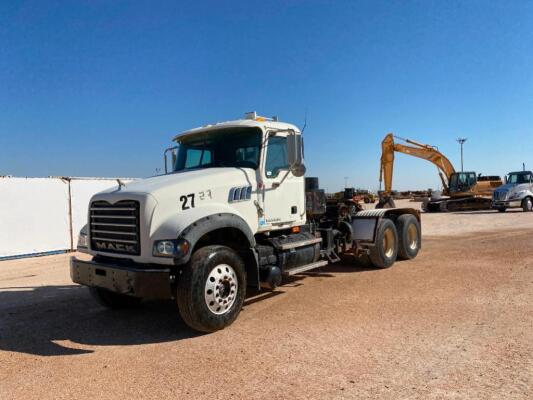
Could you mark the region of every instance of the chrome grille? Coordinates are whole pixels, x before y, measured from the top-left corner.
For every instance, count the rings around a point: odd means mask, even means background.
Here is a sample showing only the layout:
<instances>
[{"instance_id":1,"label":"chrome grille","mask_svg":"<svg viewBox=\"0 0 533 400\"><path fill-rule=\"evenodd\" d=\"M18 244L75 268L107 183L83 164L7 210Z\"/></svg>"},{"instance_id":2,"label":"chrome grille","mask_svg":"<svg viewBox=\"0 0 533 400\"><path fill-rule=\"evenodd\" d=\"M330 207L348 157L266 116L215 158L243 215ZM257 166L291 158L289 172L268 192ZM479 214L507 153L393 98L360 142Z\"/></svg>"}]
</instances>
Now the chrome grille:
<instances>
[{"instance_id":1,"label":"chrome grille","mask_svg":"<svg viewBox=\"0 0 533 400\"><path fill-rule=\"evenodd\" d=\"M493 196L494 200L499 201L505 201L507 197L507 191L495 191Z\"/></svg>"},{"instance_id":2,"label":"chrome grille","mask_svg":"<svg viewBox=\"0 0 533 400\"><path fill-rule=\"evenodd\" d=\"M139 201L124 200L113 204L103 201L95 201L90 204L90 228L91 250L121 254L140 255L139 209Z\"/></svg>"}]
</instances>

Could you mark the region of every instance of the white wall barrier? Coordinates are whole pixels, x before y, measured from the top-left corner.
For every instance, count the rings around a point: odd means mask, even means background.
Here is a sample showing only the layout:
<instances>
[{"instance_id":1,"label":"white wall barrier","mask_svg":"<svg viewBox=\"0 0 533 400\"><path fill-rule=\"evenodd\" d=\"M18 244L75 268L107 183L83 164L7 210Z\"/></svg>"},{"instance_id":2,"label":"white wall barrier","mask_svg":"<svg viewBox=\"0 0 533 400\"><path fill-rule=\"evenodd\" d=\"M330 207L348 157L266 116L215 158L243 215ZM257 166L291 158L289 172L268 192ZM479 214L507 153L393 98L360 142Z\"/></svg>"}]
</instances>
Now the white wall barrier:
<instances>
[{"instance_id":1,"label":"white wall barrier","mask_svg":"<svg viewBox=\"0 0 533 400\"><path fill-rule=\"evenodd\" d=\"M26 178L0 177L0 258L75 249L79 230L87 223L87 211L90 198L95 193L117 185L116 179L96 178ZM131 179L120 179L126 183Z\"/></svg>"}]
</instances>

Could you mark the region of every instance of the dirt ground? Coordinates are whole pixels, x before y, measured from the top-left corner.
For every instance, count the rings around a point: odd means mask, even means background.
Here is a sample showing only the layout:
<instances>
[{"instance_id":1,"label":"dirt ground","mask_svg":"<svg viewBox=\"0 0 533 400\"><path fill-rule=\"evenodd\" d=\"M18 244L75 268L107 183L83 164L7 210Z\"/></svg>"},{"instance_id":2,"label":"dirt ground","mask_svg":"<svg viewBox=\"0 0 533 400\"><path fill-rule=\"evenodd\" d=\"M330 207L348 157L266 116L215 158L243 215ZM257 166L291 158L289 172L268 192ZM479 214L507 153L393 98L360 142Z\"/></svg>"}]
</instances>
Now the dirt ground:
<instances>
[{"instance_id":1,"label":"dirt ground","mask_svg":"<svg viewBox=\"0 0 533 400\"><path fill-rule=\"evenodd\" d=\"M417 260L399 262L387 270L360 269L347 259L315 273L301 275L275 291L249 295L239 319L225 331L199 336L182 324L171 303L148 304L139 310L109 311L93 303L86 288L71 284L68 272L69 254L0 262L0 399L120 399L124 398L225 399L533 399L533 256L532 247L533 214L480 212L472 213L423 215L424 244Z\"/></svg>"}]
</instances>

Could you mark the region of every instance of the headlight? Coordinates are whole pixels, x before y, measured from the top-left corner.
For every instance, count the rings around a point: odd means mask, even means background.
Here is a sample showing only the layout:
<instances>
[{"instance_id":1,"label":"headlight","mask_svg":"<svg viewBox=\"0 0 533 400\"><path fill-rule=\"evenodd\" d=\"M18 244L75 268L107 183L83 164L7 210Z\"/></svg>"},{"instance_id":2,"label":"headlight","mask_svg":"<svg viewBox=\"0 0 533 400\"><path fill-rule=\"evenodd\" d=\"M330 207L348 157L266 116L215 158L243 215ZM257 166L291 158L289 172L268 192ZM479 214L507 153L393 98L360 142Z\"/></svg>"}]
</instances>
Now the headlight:
<instances>
[{"instance_id":1,"label":"headlight","mask_svg":"<svg viewBox=\"0 0 533 400\"><path fill-rule=\"evenodd\" d=\"M185 240L161 240L154 242L153 251L153 256L160 257L181 257L187 254L191 245Z\"/></svg>"},{"instance_id":2,"label":"headlight","mask_svg":"<svg viewBox=\"0 0 533 400\"><path fill-rule=\"evenodd\" d=\"M88 248L88 238L86 233L84 232L80 232L78 238L77 248Z\"/></svg>"}]
</instances>

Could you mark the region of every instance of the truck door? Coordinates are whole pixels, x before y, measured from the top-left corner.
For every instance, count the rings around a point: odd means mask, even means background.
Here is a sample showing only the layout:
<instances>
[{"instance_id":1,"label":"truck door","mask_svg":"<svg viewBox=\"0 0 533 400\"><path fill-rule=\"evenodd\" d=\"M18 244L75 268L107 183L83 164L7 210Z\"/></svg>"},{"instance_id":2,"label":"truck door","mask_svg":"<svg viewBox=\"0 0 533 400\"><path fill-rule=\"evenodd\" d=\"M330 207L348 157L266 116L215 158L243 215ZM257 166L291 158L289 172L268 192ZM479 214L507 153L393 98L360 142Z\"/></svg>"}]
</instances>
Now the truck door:
<instances>
[{"instance_id":1,"label":"truck door","mask_svg":"<svg viewBox=\"0 0 533 400\"><path fill-rule=\"evenodd\" d=\"M264 221L260 221L260 227L274 227L279 226L280 228L292 225L305 223L305 204L304 181L304 177L295 177L289 170L287 148L287 133L281 132L273 136L269 136L265 148L265 153L262 170L264 186L263 191L263 199Z\"/></svg>"}]
</instances>

